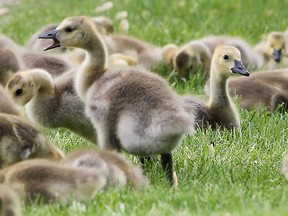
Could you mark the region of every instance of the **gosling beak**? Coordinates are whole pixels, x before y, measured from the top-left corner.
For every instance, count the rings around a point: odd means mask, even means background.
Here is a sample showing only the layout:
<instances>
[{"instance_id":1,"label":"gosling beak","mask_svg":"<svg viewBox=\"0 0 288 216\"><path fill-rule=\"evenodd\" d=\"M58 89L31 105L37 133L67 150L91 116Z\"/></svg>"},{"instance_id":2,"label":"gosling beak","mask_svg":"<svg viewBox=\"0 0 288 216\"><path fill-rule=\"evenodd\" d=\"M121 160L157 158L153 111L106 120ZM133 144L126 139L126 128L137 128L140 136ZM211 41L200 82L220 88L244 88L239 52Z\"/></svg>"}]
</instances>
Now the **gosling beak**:
<instances>
[{"instance_id":1,"label":"gosling beak","mask_svg":"<svg viewBox=\"0 0 288 216\"><path fill-rule=\"evenodd\" d=\"M58 30L51 30L53 31L49 31L38 36L39 39L51 39L53 40L53 44L45 48L44 51L50 50L51 49L56 48L61 46L60 42L57 38L57 36L56 38L58 32L60 31Z\"/></svg>"},{"instance_id":2,"label":"gosling beak","mask_svg":"<svg viewBox=\"0 0 288 216\"><path fill-rule=\"evenodd\" d=\"M274 59L278 64L281 60L281 57L282 53L281 49L279 50L274 50L273 55Z\"/></svg>"},{"instance_id":3,"label":"gosling beak","mask_svg":"<svg viewBox=\"0 0 288 216\"><path fill-rule=\"evenodd\" d=\"M234 67L232 68L231 69L233 73L239 74L245 76L249 76L250 74L242 63L242 62L235 59L234 62Z\"/></svg>"}]
</instances>

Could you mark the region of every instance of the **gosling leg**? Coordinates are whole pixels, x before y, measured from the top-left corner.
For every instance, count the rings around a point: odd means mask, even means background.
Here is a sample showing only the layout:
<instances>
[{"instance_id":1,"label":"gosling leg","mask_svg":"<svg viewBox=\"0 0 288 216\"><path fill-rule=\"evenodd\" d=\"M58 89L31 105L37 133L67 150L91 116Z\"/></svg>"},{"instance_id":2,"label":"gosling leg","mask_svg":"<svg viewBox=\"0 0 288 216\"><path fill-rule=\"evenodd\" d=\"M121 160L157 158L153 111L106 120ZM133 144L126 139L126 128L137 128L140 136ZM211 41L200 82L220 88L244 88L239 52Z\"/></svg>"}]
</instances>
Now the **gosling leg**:
<instances>
[{"instance_id":1,"label":"gosling leg","mask_svg":"<svg viewBox=\"0 0 288 216\"><path fill-rule=\"evenodd\" d=\"M140 156L139 159L142 169L145 170L146 168L146 166L147 162L151 163L152 159L151 157L147 156Z\"/></svg>"},{"instance_id":2,"label":"gosling leg","mask_svg":"<svg viewBox=\"0 0 288 216\"><path fill-rule=\"evenodd\" d=\"M172 186L174 183L174 177L173 179L174 174L172 173L174 173L173 166L173 158L172 153L168 153L166 154L162 154L161 157L161 161L162 167L168 178L169 184Z\"/></svg>"}]
</instances>

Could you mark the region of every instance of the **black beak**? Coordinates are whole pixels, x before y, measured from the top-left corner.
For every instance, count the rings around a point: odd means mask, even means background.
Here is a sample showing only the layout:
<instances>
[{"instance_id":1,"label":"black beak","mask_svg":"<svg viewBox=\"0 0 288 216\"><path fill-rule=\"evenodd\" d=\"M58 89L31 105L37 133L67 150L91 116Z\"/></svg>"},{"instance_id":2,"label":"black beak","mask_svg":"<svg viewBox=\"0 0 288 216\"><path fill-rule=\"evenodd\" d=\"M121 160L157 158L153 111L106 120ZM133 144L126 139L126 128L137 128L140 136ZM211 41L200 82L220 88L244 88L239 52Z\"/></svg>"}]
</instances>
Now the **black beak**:
<instances>
[{"instance_id":1,"label":"black beak","mask_svg":"<svg viewBox=\"0 0 288 216\"><path fill-rule=\"evenodd\" d=\"M245 76L249 76L250 74L242 63L241 61L235 60L234 61L234 67L232 68L231 69L233 73L239 74Z\"/></svg>"},{"instance_id":2,"label":"black beak","mask_svg":"<svg viewBox=\"0 0 288 216\"><path fill-rule=\"evenodd\" d=\"M274 50L273 55L274 59L278 64L281 60L282 51L280 50Z\"/></svg>"},{"instance_id":3,"label":"black beak","mask_svg":"<svg viewBox=\"0 0 288 216\"><path fill-rule=\"evenodd\" d=\"M51 39L53 40L53 44L45 48L44 51L50 50L51 49L56 48L61 46L60 42L57 38L57 36L56 38L58 32L60 31L58 30L53 30L42 34L37 37L40 39Z\"/></svg>"}]
</instances>

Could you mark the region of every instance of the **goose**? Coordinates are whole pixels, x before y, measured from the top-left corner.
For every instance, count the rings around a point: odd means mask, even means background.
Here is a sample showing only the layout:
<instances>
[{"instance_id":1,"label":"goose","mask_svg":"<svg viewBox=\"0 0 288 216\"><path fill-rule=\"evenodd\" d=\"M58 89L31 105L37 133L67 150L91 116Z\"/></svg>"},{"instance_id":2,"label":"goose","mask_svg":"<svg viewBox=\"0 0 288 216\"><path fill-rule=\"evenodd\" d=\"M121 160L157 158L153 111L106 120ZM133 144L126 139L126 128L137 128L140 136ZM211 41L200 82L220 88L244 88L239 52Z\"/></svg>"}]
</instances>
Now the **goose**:
<instances>
[{"instance_id":1,"label":"goose","mask_svg":"<svg viewBox=\"0 0 288 216\"><path fill-rule=\"evenodd\" d=\"M0 113L4 113L18 116L22 116L22 112L19 106L15 104L13 100L9 95L5 88L0 85Z\"/></svg>"},{"instance_id":2,"label":"goose","mask_svg":"<svg viewBox=\"0 0 288 216\"><path fill-rule=\"evenodd\" d=\"M75 83L77 93L85 105L87 116L91 119L92 123L97 131L98 143L101 149L119 150L123 150L131 154L140 156L161 155L162 165L168 177L170 184L173 184L173 161L172 152L176 147L186 133L194 133L194 116L189 113L185 108L180 96L176 94L164 79L157 75L138 67L134 68L132 67L107 70L108 64L108 52L101 36L89 18L80 16L67 18L54 30L40 35L39 38L46 39L53 39L54 43L45 50L61 46L83 48L86 52L85 60L77 73Z\"/></svg>"},{"instance_id":3,"label":"goose","mask_svg":"<svg viewBox=\"0 0 288 216\"><path fill-rule=\"evenodd\" d=\"M85 167L108 170L108 183L111 185L130 185L134 188L142 188L148 185L148 181L147 177L143 175L141 169L137 167L124 158L123 156L116 152L104 150L96 150L80 149L82 150L77 150L65 156L65 158L59 163L71 167Z\"/></svg>"},{"instance_id":4,"label":"goose","mask_svg":"<svg viewBox=\"0 0 288 216\"><path fill-rule=\"evenodd\" d=\"M51 75L47 71L40 69L32 69L19 72L13 76L11 78L8 82L6 88L13 99L17 104L24 106L29 120L38 125L49 128L56 128L63 127L68 129L93 143L97 140L95 131L91 122L85 115L84 104L76 94L74 86L74 81L75 71L67 72L61 76L53 80Z\"/></svg>"},{"instance_id":5,"label":"goose","mask_svg":"<svg viewBox=\"0 0 288 216\"><path fill-rule=\"evenodd\" d=\"M54 160L60 160L64 157L62 151L48 141L48 139L35 127L25 120L17 116L6 114L0 113L0 168L5 167L17 162L31 158L48 158Z\"/></svg>"},{"instance_id":6,"label":"goose","mask_svg":"<svg viewBox=\"0 0 288 216\"><path fill-rule=\"evenodd\" d=\"M254 49L256 53L260 54L262 56L263 62L262 69L274 69L282 67L282 68L288 66L288 61L286 55L285 57L286 47L286 41L285 34L282 32L277 32L273 31L275 32L270 32L264 39L263 41L256 45Z\"/></svg>"},{"instance_id":7,"label":"goose","mask_svg":"<svg viewBox=\"0 0 288 216\"><path fill-rule=\"evenodd\" d=\"M67 203L72 197L79 201L90 198L93 198L97 193L105 188L107 180L104 172L101 170L79 167L75 168L62 166L55 162L50 160L40 159L34 159L30 160L25 160L0 170L0 182L5 185L13 189L21 199L28 203L39 201L47 203L52 203L59 200L62 203Z\"/></svg>"},{"instance_id":8,"label":"goose","mask_svg":"<svg viewBox=\"0 0 288 216\"><path fill-rule=\"evenodd\" d=\"M173 60L173 65L176 70L177 70L179 76L185 78L189 77L189 73L194 74L202 65L203 67L205 76L207 77L209 76L211 60L212 56L211 52L205 44L200 42L193 42L193 41L189 43L184 45L178 49L178 50L175 54Z\"/></svg>"},{"instance_id":9,"label":"goose","mask_svg":"<svg viewBox=\"0 0 288 216\"><path fill-rule=\"evenodd\" d=\"M18 196L12 189L2 184L0 184L0 215L3 216L20 216L22 215L20 198Z\"/></svg>"},{"instance_id":10,"label":"goose","mask_svg":"<svg viewBox=\"0 0 288 216\"><path fill-rule=\"evenodd\" d=\"M221 45L216 48L212 57L210 75L210 93L208 102L205 102L199 98L189 95L182 96L187 107L191 109L196 109L196 126L205 128L209 126L213 129L219 128L225 128L229 129L236 128L240 126L240 119L239 114L233 101L232 100L227 87L228 83L227 80L232 76L238 74L245 76L249 76L249 73L244 66L241 61L241 54L239 50L235 47L226 45Z\"/></svg>"}]
</instances>

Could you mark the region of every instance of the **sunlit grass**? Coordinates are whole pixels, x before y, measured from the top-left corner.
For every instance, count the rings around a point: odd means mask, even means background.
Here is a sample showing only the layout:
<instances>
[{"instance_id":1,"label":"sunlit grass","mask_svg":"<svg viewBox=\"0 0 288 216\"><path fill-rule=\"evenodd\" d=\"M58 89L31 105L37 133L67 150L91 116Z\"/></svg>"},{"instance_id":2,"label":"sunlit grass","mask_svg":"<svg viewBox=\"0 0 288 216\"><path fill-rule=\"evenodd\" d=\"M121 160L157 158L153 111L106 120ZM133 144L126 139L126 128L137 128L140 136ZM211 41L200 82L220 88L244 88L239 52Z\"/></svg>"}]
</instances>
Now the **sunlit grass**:
<instances>
[{"instance_id":1,"label":"sunlit grass","mask_svg":"<svg viewBox=\"0 0 288 216\"><path fill-rule=\"evenodd\" d=\"M249 112L240 109L242 122L240 130L231 131L197 131L197 135L185 137L181 146L174 151L175 169L179 178L179 186L177 190L169 188L159 163L152 164L147 169L147 174L151 180L151 185L148 189L139 191L128 189L111 189L98 195L92 200L81 203L72 202L65 205L59 204L44 206L31 205L25 208L24 215L131 215L252 215L288 215L288 185L281 173L280 169L284 152L288 150L288 141L287 114L269 113L264 110ZM173 42L179 44L210 34L228 34L241 37L253 44L257 43L265 33L273 30L282 31L287 30L287 2L264 0L260 2L236 0L232 1L210 0L182 1L155 1L149 0L141 1L123 0L113 1L114 7L110 10L97 15L94 10L96 6L104 2L89 0L82 1L76 0L22 0L21 4L11 7L9 14L1 17L0 31L10 37L23 46L30 36L42 26L51 22L59 22L67 16L82 15L96 16L101 15L107 16L114 20L116 25L116 31L122 34L115 16L117 12L124 10L128 11L128 18L130 25L129 34L160 46ZM161 65L153 70L165 77L178 93L204 94L203 87L205 82L201 71L187 80L181 80L167 65ZM66 130L44 130L50 140L66 152L83 147L95 148L96 147ZM138 163L136 158L126 154L128 158Z\"/></svg>"}]
</instances>

